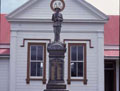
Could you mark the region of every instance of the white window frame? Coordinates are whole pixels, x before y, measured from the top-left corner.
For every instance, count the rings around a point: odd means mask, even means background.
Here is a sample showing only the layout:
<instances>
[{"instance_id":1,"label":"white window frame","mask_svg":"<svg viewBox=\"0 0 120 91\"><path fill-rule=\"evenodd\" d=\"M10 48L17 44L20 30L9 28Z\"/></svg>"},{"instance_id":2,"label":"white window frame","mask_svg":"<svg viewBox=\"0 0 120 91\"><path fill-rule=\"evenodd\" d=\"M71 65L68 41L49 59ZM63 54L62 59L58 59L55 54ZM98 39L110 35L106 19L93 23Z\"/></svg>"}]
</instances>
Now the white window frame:
<instances>
[{"instance_id":1,"label":"white window frame","mask_svg":"<svg viewBox=\"0 0 120 91\"><path fill-rule=\"evenodd\" d=\"M70 46L70 73L71 79L83 79L84 77L84 46L82 45L74 45ZM71 63L83 63L83 76L81 77L75 76L77 77L72 77L71 70ZM83 48L83 60L78 60L78 52L77 49L78 51L78 46L82 46ZM76 55L77 59L76 57L77 60L74 60L73 62L72 57L72 46L77 46L76 53L77 51ZM77 67L76 69L78 69ZM78 74L78 71L77 72Z\"/></svg>"},{"instance_id":2,"label":"white window frame","mask_svg":"<svg viewBox=\"0 0 120 91\"><path fill-rule=\"evenodd\" d=\"M43 78L43 70L44 70L44 67L43 67L43 69L42 69L42 76L37 76L37 68L36 68L36 76L31 76L31 64L32 62L36 62L36 63L39 62L39 63L42 63L43 65L44 66L44 46L43 45L30 45L30 78L33 78L33 79L36 78L36 79L42 79ZM36 60L31 60L31 46L36 46L36 55L37 55L38 52L37 51L38 50L38 46L42 46L43 47L43 60L37 60L37 56L36 56ZM36 66L36 67L38 67Z\"/></svg>"}]
</instances>

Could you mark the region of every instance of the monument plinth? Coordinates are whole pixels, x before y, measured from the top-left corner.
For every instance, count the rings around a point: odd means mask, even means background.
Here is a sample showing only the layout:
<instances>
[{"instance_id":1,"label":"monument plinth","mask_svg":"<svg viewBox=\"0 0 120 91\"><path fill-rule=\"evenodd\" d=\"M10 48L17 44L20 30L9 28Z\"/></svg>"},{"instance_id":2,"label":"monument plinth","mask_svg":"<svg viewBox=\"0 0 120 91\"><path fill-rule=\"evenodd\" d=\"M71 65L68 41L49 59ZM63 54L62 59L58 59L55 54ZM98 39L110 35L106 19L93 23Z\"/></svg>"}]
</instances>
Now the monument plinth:
<instances>
[{"instance_id":1,"label":"monument plinth","mask_svg":"<svg viewBox=\"0 0 120 91\"><path fill-rule=\"evenodd\" d=\"M50 75L49 79L49 83L54 83L52 82L57 83L64 83L64 55L66 51L66 47L64 43L63 45L61 42L52 42L54 43L50 43L48 46L49 58L49 63L50 71L49 69L50 74L48 75Z\"/></svg>"},{"instance_id":2,"label":"monument plinth","mask_svg":"<svg viewBox=\"0 0 120 91\"><path fill-rule=\"evenodd\" d=\"M64 83L64 57L65 57L64 55L66 51L66 47L65 44L64 44L60 42L55 42L48 44L48 48L47 49L49 53L49 80L47 86L47 90L44 91L67 91L66 89L66 85Z\"/></svg>"},{"instance_id":3,"label":"monument plinth","mask_svg":"<svg viewBox=\"0 0 120 91\"><path fill-rule=\"evenodd\" d=\"M55 10L52 10L56 12L52 15L52 16L54 36L54 42L48 44L47 51L48 49L49 55L49 80L46 88L48 89L44 90L45 91L69 91L67 90L66 90L66 86L64 82L64 60L66 49L66 45L64 43L60 42L60 38L61 26L63 21L63 17L61 13L60 14L61 9L64 9L62 8L61 8L58 6L57 5L61 5L60 3L60 2L55 3L53 2L54 1L56 1L54 0L52 1L51 7L53 3L56 5L55 7L54 9L53 7L51 8ZM64 0L56 0L57 1L61 1L62 2L61 3L65 3L62 1ZM63 4L63 5L64 6L65 4Z\"/></svg>"}]
</instances>

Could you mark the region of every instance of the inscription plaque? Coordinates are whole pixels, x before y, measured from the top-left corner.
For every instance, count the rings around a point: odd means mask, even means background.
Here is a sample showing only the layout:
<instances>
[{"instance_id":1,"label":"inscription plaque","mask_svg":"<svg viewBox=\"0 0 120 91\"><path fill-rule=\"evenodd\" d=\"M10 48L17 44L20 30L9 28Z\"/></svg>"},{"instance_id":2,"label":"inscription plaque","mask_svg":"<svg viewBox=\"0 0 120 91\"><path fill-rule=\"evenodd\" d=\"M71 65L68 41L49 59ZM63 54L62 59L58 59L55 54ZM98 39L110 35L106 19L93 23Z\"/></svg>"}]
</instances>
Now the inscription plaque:
<instances>
[{"instance_id":1,"label":"inscription plaque","mask_svg":"<svg viewBox=\"0 0 120 91\"><path fill-rule=\"evenodd\" d=\"M55 80L55 63L52 63L51 66L51 71L50 69L51 74L50 72L51 75L50 78L51 76L50 80Z\"/></svg>"},{"instance_id":2,"label":"inscription plaque","mask_svg":"<svg viewBox=\"0 0 120 91\"><path fill-rule=\"evenodd\" d=\"M63 74L64 76L63 72L64 74L63 69L63 63L58 61L59 60L55 60L54 62L54 60L49 64L51 64L50 67L50 80L53 81L59 81L63 80Z\"/></svg>"},{"instance_id":3,"label":"inscription plaque","mask_svg":"<svg viewBox=\"0 0 120 91\"><path fill-rule=\"evenodd\" d=\"M61 80L62 78L61 77L62 73L61 70L62 72L61 68L61 64L57 64L57 80Z\"/></svg>"}]
</instances>

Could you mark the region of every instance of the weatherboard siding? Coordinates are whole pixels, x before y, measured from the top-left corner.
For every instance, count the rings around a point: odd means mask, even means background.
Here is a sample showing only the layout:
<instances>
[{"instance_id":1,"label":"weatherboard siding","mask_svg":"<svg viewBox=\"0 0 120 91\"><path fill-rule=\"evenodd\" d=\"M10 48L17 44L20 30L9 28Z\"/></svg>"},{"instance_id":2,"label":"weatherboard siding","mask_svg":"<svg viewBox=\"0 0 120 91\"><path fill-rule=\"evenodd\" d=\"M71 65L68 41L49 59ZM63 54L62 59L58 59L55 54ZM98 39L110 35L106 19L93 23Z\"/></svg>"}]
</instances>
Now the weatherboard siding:
<instances>
[{"instance_id":1,"label":"weatherboard siding","mask_svg":"<svg viewBox=\"0 0 120 91\"><path fill-rule=\"evenodd\" d=\"M0 91L9 91L9 84L8 86L9 80L9 59L7 58L0 58Z\"/></svg>"},{"instance_id":2,"label":"weatherboard siding","mask_svg":"<svg viewBox=\"0 0 120 91\"><path fill-rule=\"evenodd\" d=\"M99 70L103 71L105 71L98 68L99 66L98 58L98 54L97 50L99 49L103 49L103 47L102 46L98 46L98 36L99 34L103 35L103 29L104 31L103 24L98 24L99 28L97 29L96 27L94 28L95 25L97 26L97 24L91 24L83 23L77 24L76 22L76 28L72 29L69 31L68 31L70 26L71 28L71 23L65 24L67 23L65 23L62 28L61 39L62 42L64 38L65 39L90 39L92 44L92 46L95 48L90 48L89 46L89 42L87 41L66 41L67 52L65 54L65 68L64 73L65 71L64 79L65 77L65 83L67 84L68 70L68 43L86 43L87 45L87 81L88 79L87 85L84 85L82 81L71 81L71 85L67 85L67 87L68 90L73 91L79 91L79 89L82 89L82 91L101 91L103 90L98 90L99 86L99 85L103 86L105 84L100 84L99 83L99 73L98 75ZM31 23L30 25L25 23L20 26L17 26L20 24L16 23L15 25L12 24L13 31L11 28L12 33L13 32L16 32L16 54L15 66L16 70L15 77L15 90L18 91L27 91L25 90L33 91L31 90L38 91L42 91L46 88L46 84L43 84L42 81L30 81L30 84L26 84L27 68L27 43L30 42L34 42L43 43L43 42L47 44L49 43L48 41L30 40L25 41L25 46L23 47L19 47L23 44L23 40L24 38L41 39L51 39L53 42L54 37L54 33L52 32L52 28L51 30L47 27L45 31L42 31L42 30L44 26L42 26L44 24L38 23L34 26L33 27L35 28L31 28L31 31L29 31L29 26L33 24ZM49 62L48 53L47 51L46 59L47 63L46 64L46 75L47 81L48 83L49 73ZM100 41L104 43L103 38L102 36ZM65 32L64 32L64 28L65 26L67 31ZM102 54L100 54L100 56L105 56ZM42 29L38 30L40 27L41 25L41 28ZM89 31L89 29L90 27L90 30L94 30L93 31ZM87 27L81 27L82 25ZM104 62L104 59L100 61ZM21 29L25 28L24 29L24 30ZM67 28L68 26L68 30ZM102 65L104 65L103 63ZM48 24L49 26L49 23ZM85 31L82 31L83 30ZM46 32L47 31L49 32ZM71 31L73 32L70 32ZM74 32L75 31L77 32Z\"/></svg>"}]
</instances>

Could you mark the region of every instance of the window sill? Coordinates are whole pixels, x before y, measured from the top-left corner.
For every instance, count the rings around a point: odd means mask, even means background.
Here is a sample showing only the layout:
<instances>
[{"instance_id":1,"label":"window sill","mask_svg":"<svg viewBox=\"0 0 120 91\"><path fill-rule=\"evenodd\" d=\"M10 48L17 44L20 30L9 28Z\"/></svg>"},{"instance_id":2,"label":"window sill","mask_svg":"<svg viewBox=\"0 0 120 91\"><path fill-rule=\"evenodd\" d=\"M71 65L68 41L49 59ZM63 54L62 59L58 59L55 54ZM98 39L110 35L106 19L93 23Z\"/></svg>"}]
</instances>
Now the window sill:
<instances>
[{"instance_id":1,"label":"window sill","mask_svg":"<svg viewBox=\"0 0 120 91\"><path fill-rule=\"evenodd\" d=\"M82 81L84 85L87 85L87 81L89 80L86 79L68 79L67 81L70 86L72 80L73 81Z\"/></svg>"},{"instance_id":2,"label":"window sill","mask_svg":"<svg viewBox=\"0 0 120 91\"><path fill-rule=\"evenodd\" d=\"M31 80L32 81L42 81L44 85L45 83L46 85L46 79L40 78L28 78L30 79L26 79L26 83L29 84Z\"/></svg>"},{"instance_id":3,"label":"window sill","mask_svg":"<svg viewBox=\"0 0 120 91\"><path fill-rule=\"evenodd\" d=\"M72 81L84 81L84 79L69 79Z\"/></svg>"},{"instance_id":4,"label":"window sill","mask_svg":"<svg viewBox=\"0 0 120 91\"><path fill-rule=\"evenodd\" d=\"M42 82L43 78L30 78L30 80L41 80Z\"/></svg>"}]
</instances>

